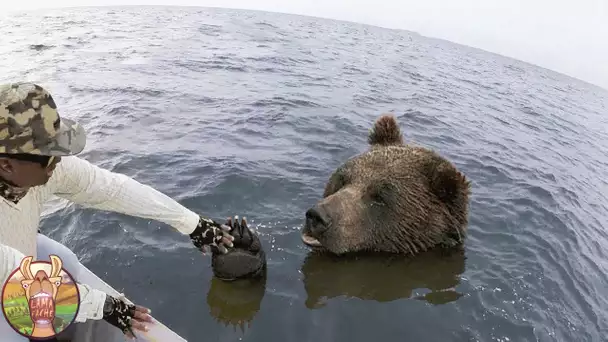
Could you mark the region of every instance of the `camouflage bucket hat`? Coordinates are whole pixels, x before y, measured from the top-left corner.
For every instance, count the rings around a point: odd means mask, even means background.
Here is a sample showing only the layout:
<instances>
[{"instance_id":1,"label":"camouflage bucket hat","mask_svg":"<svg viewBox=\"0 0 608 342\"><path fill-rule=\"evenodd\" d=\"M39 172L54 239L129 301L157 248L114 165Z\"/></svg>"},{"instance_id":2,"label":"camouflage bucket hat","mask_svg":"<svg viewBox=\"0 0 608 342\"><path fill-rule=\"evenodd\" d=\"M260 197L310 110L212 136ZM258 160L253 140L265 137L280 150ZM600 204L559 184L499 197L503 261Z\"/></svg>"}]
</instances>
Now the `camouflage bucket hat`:
<instances>
[{"instance_id":1,"label":"camouflage bucket hat","mask_svg":"<svg viewBox=\"0 0 608 342\"><path fill-rule=\"evenodd\" d=\"M84 149L86 142L86 134L83 127L71 120L60 117L53 99L49 92L35 84L22 82L0 85L0 153L11 154L19 154L23 153L50 156L65 156L78 154Z\"/></svg>"}]
</instances>

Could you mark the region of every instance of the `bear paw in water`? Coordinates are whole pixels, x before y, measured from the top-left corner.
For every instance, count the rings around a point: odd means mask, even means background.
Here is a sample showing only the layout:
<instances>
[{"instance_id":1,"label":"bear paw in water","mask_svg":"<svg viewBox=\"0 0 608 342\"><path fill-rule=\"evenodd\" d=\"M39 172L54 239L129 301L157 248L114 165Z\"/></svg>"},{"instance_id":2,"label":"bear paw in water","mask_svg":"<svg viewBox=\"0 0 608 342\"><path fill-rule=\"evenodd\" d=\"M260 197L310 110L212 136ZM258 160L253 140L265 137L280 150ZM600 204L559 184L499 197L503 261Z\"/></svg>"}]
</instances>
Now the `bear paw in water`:
<instances>
[{"instance_id":1,"label":"bear paw in water","mask_svg":"<svg viewBox=\"0 0 608 342\"><path fill-rule=\"evenodd\" d=\"M322 199L306 212L306 222L302 230L302 241L313 249L338 254L363 251L416 254L436 246L452 247L461 244L466 236L470 187L469 181L451 162L428 148L405 144L395 117L391 115L383 115L375 123L368 137L369 150L345 162L332 174L326 185Z\"/></svg>"},{"instance_id":2,"label":"bear paw in water","mask_svg":"<svg viewBox=\"0 0 608 342\"><path fill-rule=\"evenodd\" d=\"M240 279L247 279L256 278L264 276L267 264L265 254L257 234L250 230L244 217L240 223L237 216L234 219L228 218L226 225L232 228L230 233L234 237L233 248L228 249L228 253L222 254L214 247L212 251L212 269L214 274L218 279L226 281L232 281Z\"/></svg>"}]
</instances>

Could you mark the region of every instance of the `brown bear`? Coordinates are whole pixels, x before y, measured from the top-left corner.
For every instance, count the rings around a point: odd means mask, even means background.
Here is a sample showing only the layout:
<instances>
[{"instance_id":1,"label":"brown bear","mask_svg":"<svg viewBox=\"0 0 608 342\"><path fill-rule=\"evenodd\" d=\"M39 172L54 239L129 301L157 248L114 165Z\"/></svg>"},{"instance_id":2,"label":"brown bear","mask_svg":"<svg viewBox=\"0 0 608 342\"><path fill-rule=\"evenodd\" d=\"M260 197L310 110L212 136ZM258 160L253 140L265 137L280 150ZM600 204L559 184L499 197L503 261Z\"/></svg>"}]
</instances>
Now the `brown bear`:
<instances>
[{"instance_id":1,"label":"brown bear","mask_svg":"<svg viewBox=\"0 0 608 342\"><path fill-rule=\"evenodd\" d=\"M369 150L345 162L330 177L320 201L306 212L306 221L301 233L303 242L314 249L339 254L354 252L387 252L413 255L437 246L455 246L463 242L467 231L470 182L450 161L429 149L404 143L400 129L394 116L386 114L378 118L368 137Z\"/></svg>"},{"instance_id":2,"label":"brown bear","mask_svg":"<svg viewBox=\"0 0 608 342\"><path fill-rule=\"evenodd\" d=\"M462 244L467 232L470 183L448 160L431 150L422 147L404 144L401 132L393 115L383 115L376 122L368 138L371 149L347 161L332 174L325 188L322 200L306 212L306 220L301 232L303 242L314 249L339 255L351 252L386 252L412 255L440 246L452 247ZM247 278L266 278L266 257L258 236L249 229L245 219L233 223L229 220L227 224L233 227L234 246L226 255L214 250L212 264L214 274L217 278L228 281Z\"/></svg>"}]
</instances>

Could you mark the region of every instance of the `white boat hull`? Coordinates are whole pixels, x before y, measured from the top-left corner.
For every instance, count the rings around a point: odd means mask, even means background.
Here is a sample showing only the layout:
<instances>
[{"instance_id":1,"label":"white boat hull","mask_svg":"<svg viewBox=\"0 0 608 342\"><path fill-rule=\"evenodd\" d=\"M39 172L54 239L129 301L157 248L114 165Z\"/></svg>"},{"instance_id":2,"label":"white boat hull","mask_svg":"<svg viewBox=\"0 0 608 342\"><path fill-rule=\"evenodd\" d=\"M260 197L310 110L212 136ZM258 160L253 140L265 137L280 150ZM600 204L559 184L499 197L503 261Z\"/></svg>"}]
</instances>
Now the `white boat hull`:
<instances>
[{"instance_id":1,"label":"white boat hull","mask_svg":"<svg viewBox=\"0 0 608 342\"><path fill-rule=\"evenodd\" d=\"M137 340L132 340L128 339L115 327L102 320L98 321L90 321L80 324L74 324L73 336L71 338L72 342L99 342L103 341L112 342L132 341L145 342L185 342L187 341L154 318L154 324L149 325L150 329L148 332L136 332ZM106 283L87 268L83 266L79 275L79 281L113 296L120 296L119 292Z\"/></svg>"},{"instance_id":2,"label":"white boat hull","mask_svg":"<svg viewBox=\"0 0 608 342\"><path fill-rule=\"evenodd\" d=\"M126 341L149 342L186 342L186 340L161 323L153 317L154 324L148 324L150 330L147 332L135 332L137 339L133 340L129 339L118 329L103 320L89 320L83 323L74 323L58 336L60 341L83 342L119 342ZM45 260L49 259L48 255L53 254L58 255L64 263L64 268L74 276L76 281L80 283L86 284L107 294L118 297L121 294L105 282L85 266L81 264L76 255L68 248L62 244L39 233L37 239L37 260ZM145 306L145 302L140 304Z\"/></svg>"}]
</instances>

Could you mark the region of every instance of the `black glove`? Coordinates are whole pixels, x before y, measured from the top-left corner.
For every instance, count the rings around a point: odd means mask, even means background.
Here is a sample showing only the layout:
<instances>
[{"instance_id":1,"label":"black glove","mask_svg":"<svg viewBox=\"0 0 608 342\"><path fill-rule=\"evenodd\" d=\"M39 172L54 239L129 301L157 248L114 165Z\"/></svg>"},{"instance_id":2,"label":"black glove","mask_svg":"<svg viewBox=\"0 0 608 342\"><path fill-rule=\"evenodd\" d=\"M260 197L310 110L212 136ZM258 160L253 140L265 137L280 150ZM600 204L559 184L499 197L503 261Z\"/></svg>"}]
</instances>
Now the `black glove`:
<instances>
[{"instance_id":1,"label":"black glove","mask_svg":"<svg viewBox=\"0 0 608 342\"><path fill-rule=\"evenodd\" d=\"M231 227L220 224L210 219L205 218L201 216L198 224L194 231L189 235L195 247L205 253L204 247L209 245L212 249L216 248L223 253L227 253L227 247L233 247L233 242L234 238L230 234Z\"/></svg>"},{"instance_id":2,"label":"black glove","mask_svg":"<svg viewBox=\"0 0 608 342\"><path fill-rule=\"evenodd\" d=\"M120 329L125 334L130 333L135 335L132 329L132 324L136 309L135 305L129 304L107 294L103 310L103 319L112 325Z\"/></svg>"}]
</instances>

